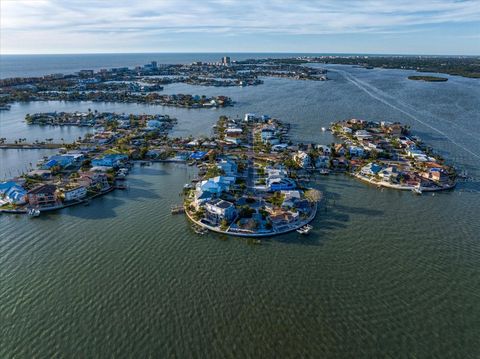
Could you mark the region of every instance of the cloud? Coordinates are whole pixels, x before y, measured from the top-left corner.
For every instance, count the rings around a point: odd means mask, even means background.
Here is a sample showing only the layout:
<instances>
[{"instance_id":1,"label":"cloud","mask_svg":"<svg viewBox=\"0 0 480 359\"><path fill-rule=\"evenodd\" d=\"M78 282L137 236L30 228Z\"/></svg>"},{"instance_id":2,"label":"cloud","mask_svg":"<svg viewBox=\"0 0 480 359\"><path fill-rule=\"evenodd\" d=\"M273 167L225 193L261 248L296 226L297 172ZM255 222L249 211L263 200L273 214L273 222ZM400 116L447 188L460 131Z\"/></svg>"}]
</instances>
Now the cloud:
<instances>
[{"instance_id":1,"label":"cloud","mask_svg":"<svg viewBox=\"0 0 480 359\"><path fill-rule=\"evenodd\" d=\"M42 43L48 43L47 39L54 40L80 39L100 42L108 36L129 39L143 39L180 34L237 35L261 34L299 35L407 33L442 24L456 24L475 23L480 21L480 0L455 1L451 0L399 0L395 1L373 0L300 0L296 1L252 0L187 0L120 0L114 1L68 0L1 0L1 26L2 52L9 49L10 44L18 45L18 39L38 39Z\"/></svg>"}]
</instances>

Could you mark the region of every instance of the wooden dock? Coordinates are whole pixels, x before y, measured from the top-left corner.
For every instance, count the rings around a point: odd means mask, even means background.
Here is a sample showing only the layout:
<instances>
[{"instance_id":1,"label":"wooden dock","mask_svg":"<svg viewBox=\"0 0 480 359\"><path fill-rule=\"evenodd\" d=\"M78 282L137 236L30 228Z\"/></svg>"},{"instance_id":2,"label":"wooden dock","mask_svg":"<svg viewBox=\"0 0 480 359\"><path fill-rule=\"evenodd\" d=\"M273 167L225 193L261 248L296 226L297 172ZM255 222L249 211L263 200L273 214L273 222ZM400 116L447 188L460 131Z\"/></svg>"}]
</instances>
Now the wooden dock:
<instances>
[{"instance_id":1,"label":"wooden dock","mask_svg":"<svg viewBox=\"0 0 480 359\"><path fill-rule=\"evenodd\" d=\"M172 205L171 208L171 213L174 214L181 214L185 212L185 209L183 205Z\"/></svg>"}]
</instances>

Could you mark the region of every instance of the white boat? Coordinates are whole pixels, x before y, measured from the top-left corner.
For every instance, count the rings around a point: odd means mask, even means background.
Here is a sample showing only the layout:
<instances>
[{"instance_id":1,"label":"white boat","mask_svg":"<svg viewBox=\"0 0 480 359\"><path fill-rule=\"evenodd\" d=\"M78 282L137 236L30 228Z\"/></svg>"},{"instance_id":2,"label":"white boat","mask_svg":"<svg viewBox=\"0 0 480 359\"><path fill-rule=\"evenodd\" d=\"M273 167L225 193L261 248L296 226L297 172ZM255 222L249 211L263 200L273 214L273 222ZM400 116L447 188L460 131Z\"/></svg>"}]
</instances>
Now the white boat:
<instances>
[{"instance_id":1,"label":"white boat","mask_svg":"<svg viewBox=\"0 0 480 359\"><path fill-rule=\"evenodd\" d=\"M327 130L325 129L327 128L323 127L321 128L322 132L325 132Z\"/></svg>"},{"instance_id":2,"label":"white boat","mask_svg":"<svg viewBox=\"0 0 480 359\"><path fill-rule=\"evenodd\" d=\"M421 190L420 186L415 186L417 187L412 188L412 192L415 194L420 195L422 194L422 190Z\"/></svg>"},{"instance_id":3,"label":"white boat","mask_svg":"<svg viewBox=\"0 0 480 359\"><path fill-rule=\"evenodd\" d=\"M195 233L201 235L206 234L208 231L209 230L200 226L195 225L195 226L192 227Z\"/></svg>"},{"instance_id":4,"label":"white boat","mask_svg":"<svg viewBox=\"0 0 480 359\"><path fill-rule=\"evenodd\" d=\"M303 235L305 235L309 234L309 233L313 228L313 226L307 224L307 225L304 226L298 229L297 228L297 232Z\"/></svg>"},{"instance_id":5,"label":"white boat","mask_svg":"<svg viewBox=\"0 0 480 359\"><path fill-rule=\"evenodd\" d=\"M40 210L32 208L27 211L27 214L32 217L38 217L40 214Z\"/></svg>"}]
</instances>

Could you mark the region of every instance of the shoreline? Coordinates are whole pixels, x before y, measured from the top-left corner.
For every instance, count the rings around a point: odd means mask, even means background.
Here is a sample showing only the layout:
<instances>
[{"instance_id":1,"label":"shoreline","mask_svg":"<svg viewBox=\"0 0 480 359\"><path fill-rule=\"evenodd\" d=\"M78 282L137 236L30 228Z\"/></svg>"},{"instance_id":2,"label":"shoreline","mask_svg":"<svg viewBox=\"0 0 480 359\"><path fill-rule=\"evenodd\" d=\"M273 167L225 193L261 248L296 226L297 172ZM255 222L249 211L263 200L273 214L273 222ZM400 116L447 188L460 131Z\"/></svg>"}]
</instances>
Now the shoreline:
<instances>
[{"instance_id":1,"label":"shoreline","mask_svg":"<svg viewBox=\"0 0 480 359\"><path fill-rule=\"evenodd\" d=\"M107 194L114 191L114 190L118 189L117 186L111 186L108 190L102 191L91 196L80 200L73 201L69 203L63 204L59 206L54 206L41 208L35 208L42 212L51 212L78 205L86 203L90 200ZM25 209L0 209L0 213L11 214L22 214L27 215L29 207Z\"/></svg>"},{"instance_id":2,"label":"shoreline","mask_svg":"<svg viewBox=\"0 0 480 359\"><path fill-rule=\"evenodd\" d=\"M262 238L271 237L292 232L312 222L316 216L318 209L318 202L315 202L312 212L308 218L300 223L292 224L294 226L287 229L279 231L275 231L264 233L245 233L232 231L231 233L227 228L227 231L223 231L217 227L213 227L205 224L192 218L192 217L186 208L185 213L188 219L195 224L210 231L231 236L251 238L256 238L260 237Z\"/></svg>"},{"instance_id":3,"label":"shoreline","mask_svg":"<svg viewBox=\"0 0 480 359\"><path fill-rule=\"evenodd\" d=\"M411 191L418 188L418 187L410 185L398 185L383 181L378 181L364 177L359 174L352 174L352 176L362 181L363 182L373 184L377 186L398 190L403 191ZM456 181L454 184L443 187L434 188L426 187L420 187L419 189L424 192L435 192L453 189L456 185Z\"/></svg>"}]
</instances>

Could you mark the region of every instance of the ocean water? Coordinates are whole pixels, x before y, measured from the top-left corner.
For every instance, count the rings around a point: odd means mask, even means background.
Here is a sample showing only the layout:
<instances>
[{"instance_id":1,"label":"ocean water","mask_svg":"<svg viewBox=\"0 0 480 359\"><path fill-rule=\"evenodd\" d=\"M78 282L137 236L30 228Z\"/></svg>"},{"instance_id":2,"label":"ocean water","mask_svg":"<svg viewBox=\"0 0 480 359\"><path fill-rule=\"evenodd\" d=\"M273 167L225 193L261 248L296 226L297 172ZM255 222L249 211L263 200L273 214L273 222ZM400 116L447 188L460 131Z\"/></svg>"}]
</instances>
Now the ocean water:
<instances>
[{"instance_id":1,"label":"ocean water","mask_svg":"<svg viewBox=\"0 0 480 359\"><path fill-rule=\"evenodd\" d=\"M323 177L313 184L327 196L313 224L314 230L309 237L292 234L271 238L256 247L243 240L212 234L197 236L183 216L171 216L169 206L180 201L181 186L194 176L193 168L175 164L159 164L149 167L136 167L128 179L130 190L115 192L84 206L70 208L33 219L22 216L0 215L0 357L219 357L421 357L476 358L480 355L480 134L480 88L478 80L450 77L447 83L426 83L407 80L410 71L357 69L347 66L329 66L331 81L317 83L267 78L264 85L250 88L210 88L176 84L165 87L165 93L227 94L236 101L235 107L213 110L191 110L127 104L67 103L60 102L15 104L10 112L0 112L0 138L74 138L83 134L79 129L33 128L22 122L25 112L92 109L138 113L169 113L180 120L171 135L208 134L219 115L242 115L246 112L266 113L292 123L292 139L303 142L330 143L336 139L320 130L332 121L354 117L370 120L396 120L411 124L415 133L461 169L467 169L473 180L459 183L454 191L421 196L390 190L381 191L343 175ZM0 179L45 155L40 151L3 150L0 154Z\"/></svg>"}]
</instances>

